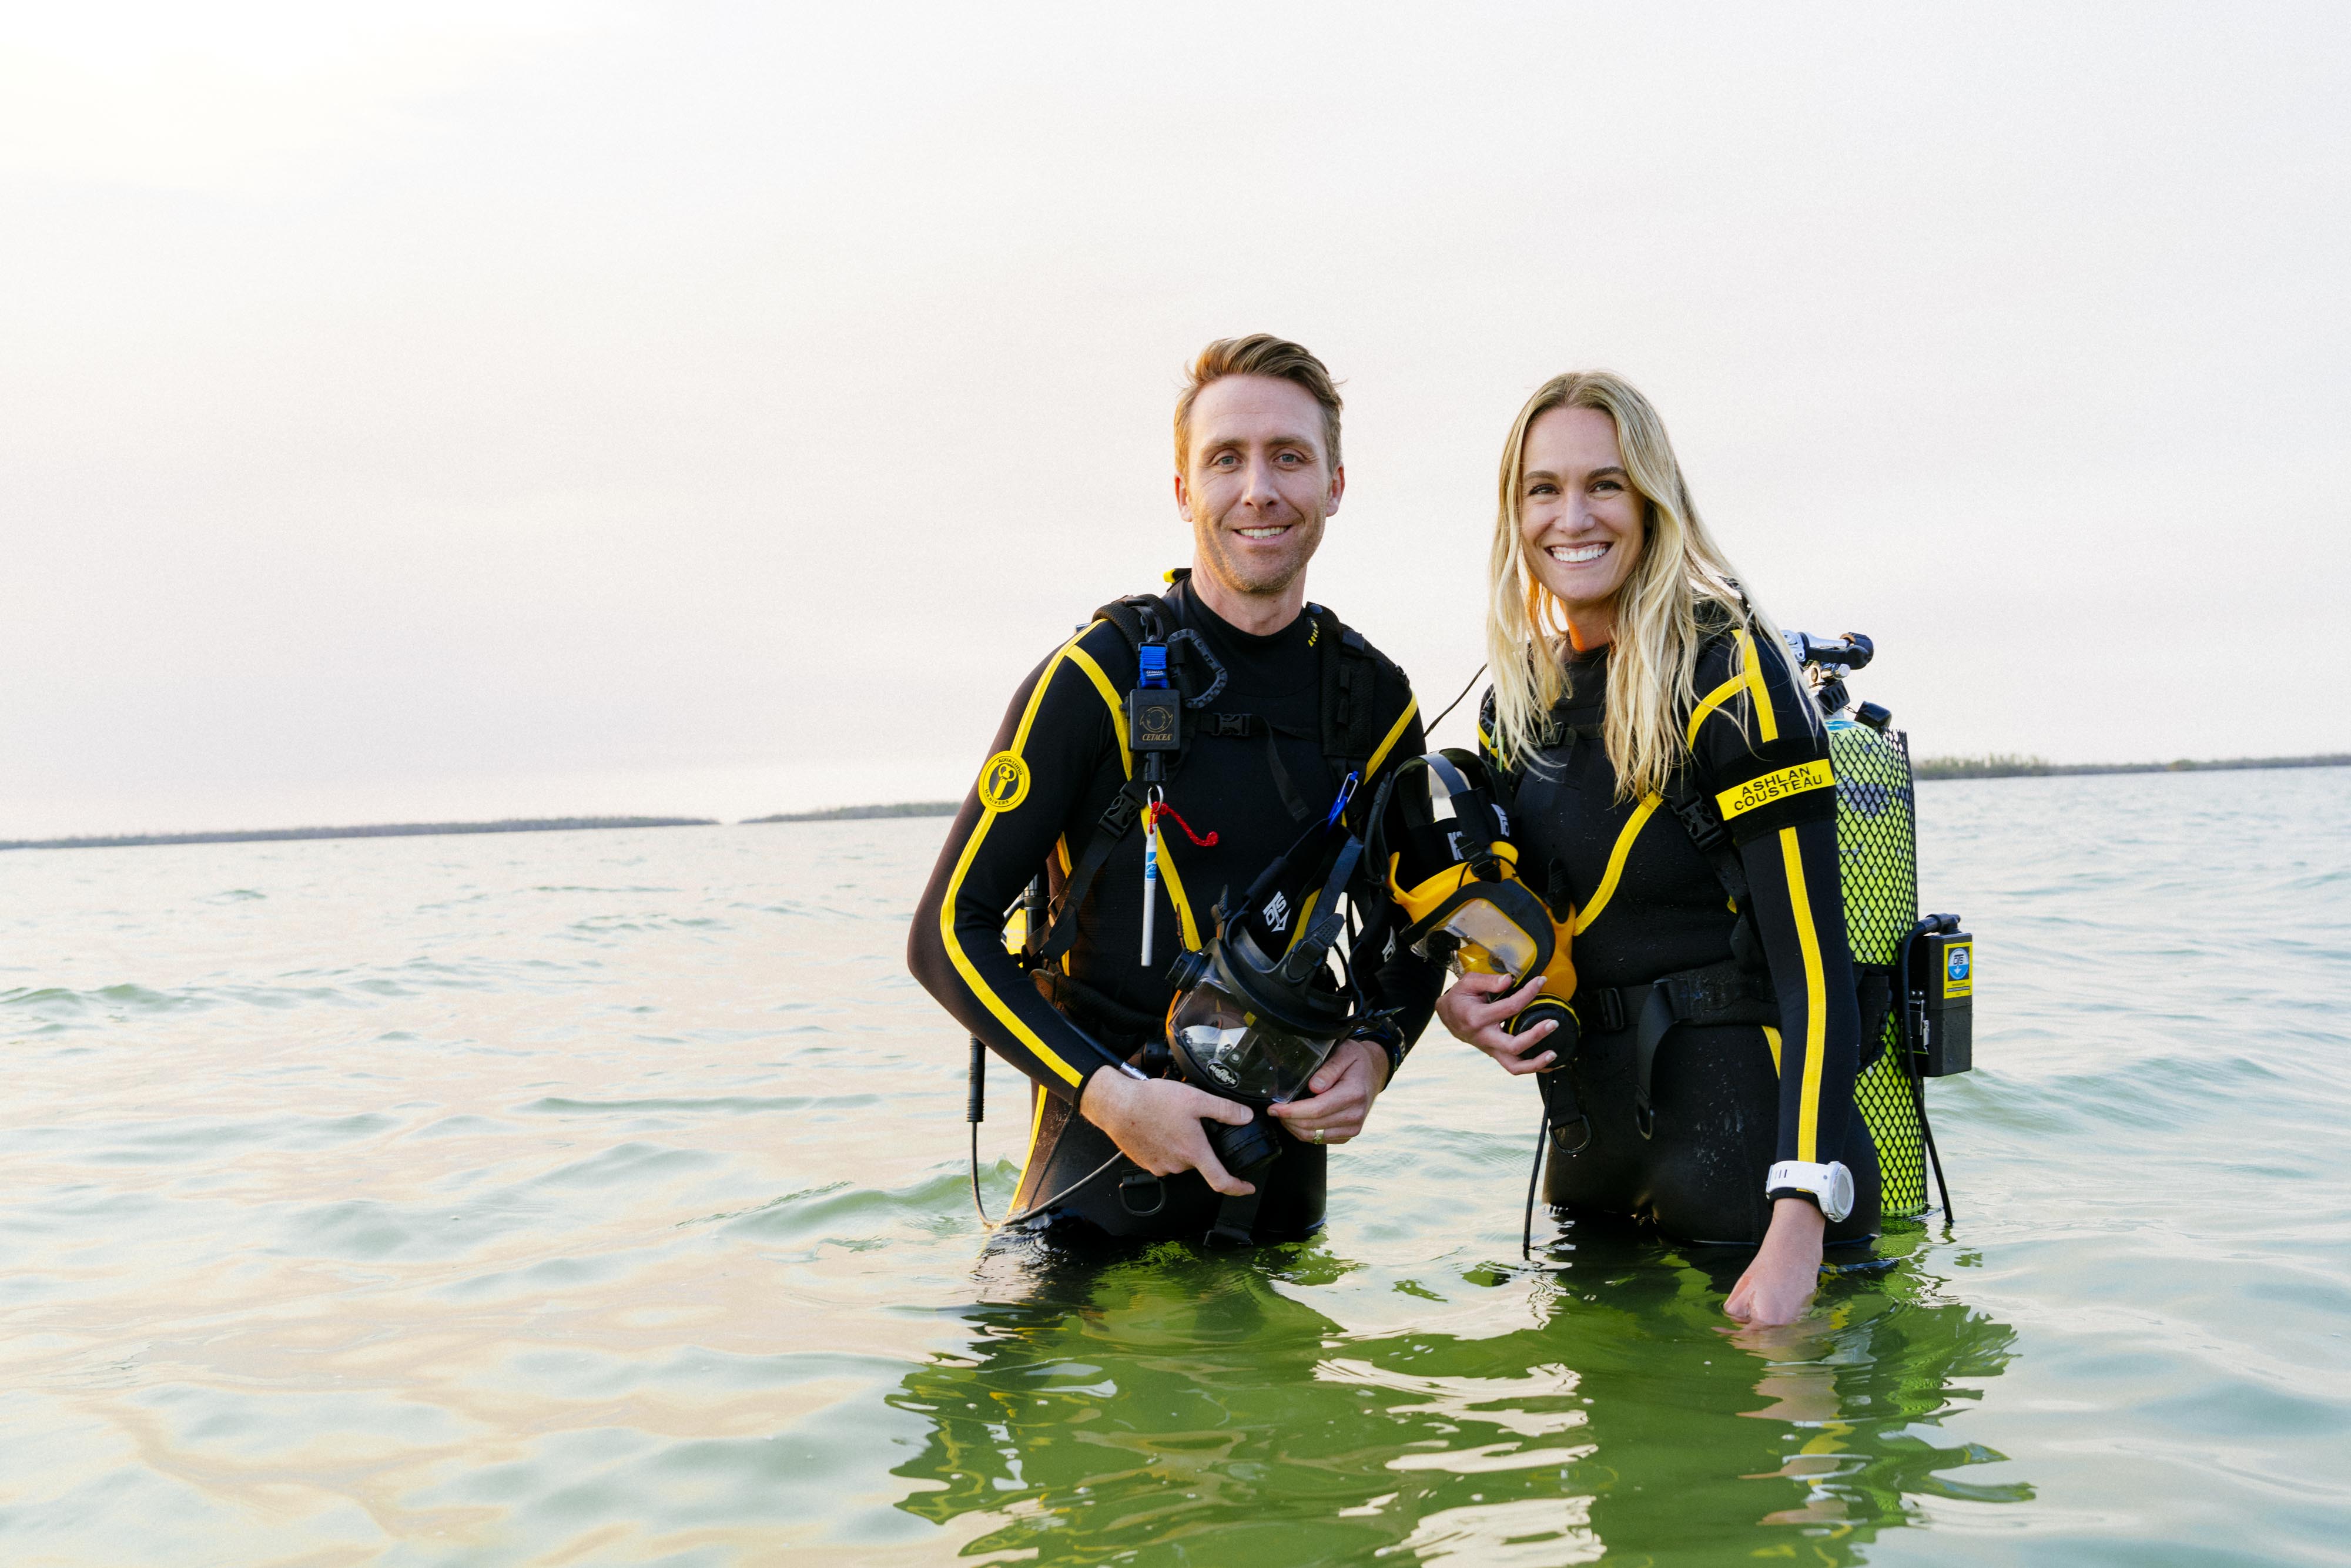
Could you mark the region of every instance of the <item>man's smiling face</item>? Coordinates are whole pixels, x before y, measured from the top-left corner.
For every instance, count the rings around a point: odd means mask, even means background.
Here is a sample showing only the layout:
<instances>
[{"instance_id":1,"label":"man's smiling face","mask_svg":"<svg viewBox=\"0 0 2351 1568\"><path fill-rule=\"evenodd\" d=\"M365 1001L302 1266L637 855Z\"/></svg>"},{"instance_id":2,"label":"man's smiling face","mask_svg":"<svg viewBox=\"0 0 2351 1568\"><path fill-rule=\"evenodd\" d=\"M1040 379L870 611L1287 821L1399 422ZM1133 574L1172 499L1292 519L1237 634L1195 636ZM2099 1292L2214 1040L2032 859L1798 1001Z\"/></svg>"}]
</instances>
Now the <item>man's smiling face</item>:
<instances>
[{"instance_id":1,"label":"man's smiling face","mask_svg":"<svg viewBox=\"0 0 2351 1568\"><path fill-rule=\"evenodd\" d=\"M1231 374L1200 390L1190 413L1191 445L1175 486L1180 511L1194 528L1199 560L1230 591L1253 597L1279 595L1301 576L1322 539L1325 517L1336 509L1343 488L1343 471L1332 468L1325 450L1323 410L1311 394L1290 380Z\"/></svg>"}]
</instances>

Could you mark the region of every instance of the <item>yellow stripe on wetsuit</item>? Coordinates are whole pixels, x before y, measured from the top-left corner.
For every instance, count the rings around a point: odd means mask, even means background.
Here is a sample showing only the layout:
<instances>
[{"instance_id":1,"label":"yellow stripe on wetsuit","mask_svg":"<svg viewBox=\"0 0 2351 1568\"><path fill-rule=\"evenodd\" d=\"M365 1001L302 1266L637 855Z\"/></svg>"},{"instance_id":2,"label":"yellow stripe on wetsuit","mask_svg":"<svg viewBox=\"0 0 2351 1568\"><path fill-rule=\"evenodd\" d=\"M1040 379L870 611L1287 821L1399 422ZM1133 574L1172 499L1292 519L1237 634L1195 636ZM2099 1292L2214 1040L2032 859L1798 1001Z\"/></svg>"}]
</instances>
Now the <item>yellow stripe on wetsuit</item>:
<instances>
[{"instance_id":1,"label":"yellow stripe on wetsuit","mask_svg":"<svg viewBox=\"0 0 2351 1568\"><path fill-rule=\"evenodd\" d=\"M984 809L958 858L941 904L940 922L943 945L963 982L1013 1036L1069 1084L1080 1084L1084 1076L1056 1053L983 978L957 937L956 922L960 889L998 811ZM1076 633L1058 650L1038 679L1007 751L1013 758L1025 762L1023 752L1039 709L1064 659L1076 651L1076 643L1091 630L1091 625ZM1093 662L1081 653L1087 666Z\"/></svg>"},{"instance_id":2,"label":"yellow stripe on wetsuit","mask_svg":"<svg viewBox=\"0 0 2351 1568\"><path fill-rule=\"evenodd\" d=\"M1179 918L1183 941L1187 950L1197 951L1203 945L1192 909L1187 898L1166 838L1164 834L1159 846L1158 868L1172 904Z\"/></svg>"},{"instance_id":3,"label":"yellow stripe on wetsuit","mask_svg":"<svg viewBox=\"0 0 2351 1568\"><path fill-rule=\"evenodd\" d=\"M1686 744L1694 749L1698 731L1705 718L1720 707L1722 704L1739 693L1745 685L1745 675L1741 674L1729 678L1706 695L1696 706L1687 727Z\"/></svg>"},{"instance_id":4,"label":"yellow stripe on wetsuit","mask_svg":"<svg viewBox=\"0 0 2351 1568\"><path fill-rule=\"evenodd\" d=\"M1770 692L1762 677L1761 664L1750 632L1742 627L1737 635L1741 653L1743 675L1749 689L1751 706L1755 714L1760 743L1770 744L1777 739L1777 724Z\"/></svg>"},{"instance_id":5,"label":"yellow stripe on wetsuit","mask_svg":"<svg viewBox=\"0 0 2351 1568\"><path fill-rule=\"evenodd\" d=\"M1115 733L1118 754L1126 777L1132 779L1132 755L1129 747L1126 718L1123 703L1112 684L1097 663L1081 648L1071 645L1064 650L1086 674L1108 707Z\"/></svg>"},{"instance_id":6,"label":"yellow stripe on wetsuit","mask_svg":"<svg viewBox=\"0 0 2351 1568\"><path fill-rule=\"evenodd\" d=\"M1575 914L1570 935L1582 935L1606 907L1617 887L1634 843L1649 818L1662 803L1662 797L1651 793L1641 800L1614 843L1602 880L1590 903Z\"/></svg>"},{"instance_id":7,"label":"yellow stripe on wetsuit","mask_svg":"<svg viewBox=\"0 0 2351 1568\"><path fill-rule=\"evenodd\" d=\"M1802 958L1806 998L1805 1048L1800 1097L1797 1160L1807 1163L1818 1163L1818 1124L1827 1007L1821 951L1809 900L1795 828L1781 828L1779 834L1792 913Z\"/></svg>"},{"instance_id":8,"label":"yellow stripe on wetsuit","mask_svg":"<svg viewBox=\"0 0 2351 1568\"><path fill-rule=\"evenodd\" d=\"M1370 758L1359 784L1359 789L1378 773L1381 765L1417 712L1416 696L1408 695L1406 706L1398 718Z\"/></svg>"},{"instance_id":9,"label":"yellow stripe on wetsuit","mask_svg":"<svg viewBox=\"0 0 2351 1568\"><path fill-rule=\"evenodd\" d=\"M1686 728L1686 744L1694 748L1702 722L1733 697L1745 692L1756 716L1757 740L1766 744L1777 739L1776 716L1750 633L1743 628L1736 633L1740 657L1740 670L1698 702Z\"/></svg>"}]
</instances>

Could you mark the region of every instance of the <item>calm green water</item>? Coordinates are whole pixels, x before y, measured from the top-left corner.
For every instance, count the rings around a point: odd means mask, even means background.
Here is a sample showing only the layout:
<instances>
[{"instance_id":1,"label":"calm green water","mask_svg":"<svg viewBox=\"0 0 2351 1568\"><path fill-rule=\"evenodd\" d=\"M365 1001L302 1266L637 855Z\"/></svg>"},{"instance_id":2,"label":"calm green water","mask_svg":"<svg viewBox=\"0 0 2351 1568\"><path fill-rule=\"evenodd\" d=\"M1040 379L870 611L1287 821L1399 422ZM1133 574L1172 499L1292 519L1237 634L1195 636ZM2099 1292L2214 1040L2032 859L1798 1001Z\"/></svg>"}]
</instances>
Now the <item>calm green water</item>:
<instances>
[{"instance_id":1,"label":"calm green water","mask_svg":"<svg viewBox=\"0 0 2351 1568\"><path fill-rule=\"evenodd\" d=\"M1833 1281L1813 1323L1768 1336L1732 1334L1719 1308L1732 1266L1637 1241L1582 1237L1542 1269L1517 1263L1533 1093L1438 1034L1334 1165L1331 1226L1314 1243L1238 1257L1177 1248L1104 1265L986 1249L964 1193L963 1039L902 973L904 925L944 823L926 821L0 855L0 1030L11 1081L0 1175L0 1553L7 1563L2343 1563L2351 1509L2351 1211L2341 1152L2351 1109L2351 771L1935 784L1922 791L1929 906L1961 911L1979 937L1978 1073L1932 1089L1959 1219L1891 1236L1892 1272ZM1008 1199L1025 1128L1013 1076L998 1069L983 1144L991 1206Z\"/></svg>"}]
</instances>

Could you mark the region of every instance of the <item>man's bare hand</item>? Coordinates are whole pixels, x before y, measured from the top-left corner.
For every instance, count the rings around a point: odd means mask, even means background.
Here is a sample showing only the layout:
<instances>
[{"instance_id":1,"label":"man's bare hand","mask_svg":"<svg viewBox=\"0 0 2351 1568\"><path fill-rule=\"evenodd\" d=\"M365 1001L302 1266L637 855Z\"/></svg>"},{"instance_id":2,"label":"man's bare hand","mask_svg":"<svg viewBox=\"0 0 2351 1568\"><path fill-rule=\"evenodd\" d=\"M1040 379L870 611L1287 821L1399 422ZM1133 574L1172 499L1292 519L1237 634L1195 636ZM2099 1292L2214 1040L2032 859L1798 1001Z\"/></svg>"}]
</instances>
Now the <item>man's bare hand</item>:
<instances>
[{"instance_id":1,"label":"man's bare hand","mask_svg":"<svg viewBox=\"0 0 2351 1568\"><path fill-rule=\"evenodd\" d=\"M1218 1160L1201 1124L1204 1118L1240 1126L1252 1119L1249 1107L1170 1079L1134 1079L1104 1068L1089 1078L1078 1109L1083 1116L1108 1134L1125 1157L1153 1176L1165 1176L1196 1169L1212 1188L1228 1196L1246 1196L1255 1191L1253 1185L1231 1176Z\"/></svg>"},{"instance_id":2,"label":"man's bare hand","mask_svg":"<svg viewBox=\"0 0 2351 1568\"><path fill-rule=\"evenodd\" d=\"M1343 1041L1308 1081L1311 1097L1271 1106L1271 1114L1280 1119L1293 1134L1304 1141L1332 1144L1345 1143L1360 1134L1373 1103L1384 1087L1388 1071L1387 1053L1373 1041L1359 1039Z\"/></svg>"},{"instance_id":3,"label":"man's bare hand","mask_svg":"<svg viewBox=\"0 0 2351 1568\"><path fill-rule=\"evenodd\" d=\"M1774 1202L1772 1218L1761 1249L1730 1292L1724 1309L1729 1317L1756 1329L1791 1324L1802 1315L1818 1287L1825 1224L1822 1212L1804 1197L1782 1197Z\"/></svg>"},{"instance_id":4,"label":"man's bare hand","mask_svg":"<svg viewBox=\"0 0 2351 1568\"><path fill-rule=\"evenodd\" d=\"M1510 1035L1505 1026L1541 991L1541 977L1538 975L1514 991L1506 991L1508 977L1465 972L1437 1002L1436 1014L1453 1036L1479 1049L1514 1076L1541 1071L1555 1063L1556 1052L1537 1049L1556 1028L1556 1020L1545 1020L1520 1035Z\"/></svg>"}]
</instances>

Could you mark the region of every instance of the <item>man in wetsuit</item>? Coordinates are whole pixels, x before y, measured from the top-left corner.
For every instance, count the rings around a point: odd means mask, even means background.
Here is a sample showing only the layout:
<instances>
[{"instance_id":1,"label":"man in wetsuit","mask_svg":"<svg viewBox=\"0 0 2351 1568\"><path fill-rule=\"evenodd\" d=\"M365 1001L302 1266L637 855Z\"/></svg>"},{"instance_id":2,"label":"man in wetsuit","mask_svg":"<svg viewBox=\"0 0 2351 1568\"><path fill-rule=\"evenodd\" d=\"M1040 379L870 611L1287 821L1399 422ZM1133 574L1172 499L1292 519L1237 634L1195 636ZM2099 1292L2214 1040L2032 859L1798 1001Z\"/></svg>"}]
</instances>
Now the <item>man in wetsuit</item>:
<instances>
[{"instance_id":1,"label":"man in wetsuit","mask_svg":"<svg viewBox=\"0 0 2351 1568\"><path fill-rule=\"evenodd\" d=\"M1176 504L1194 532L1194 563L1149 610L1172 643L1184 643L1186 741L1165 786L1155 883L1144 877L1144 825L1118 800L1136 771L1123 707L1141 664L1134 640L1111 619L1096 619L1046 658L1014 694L978 784L961 807L917 911L909 942L909 968L962 1025L1034 1081L1032 1133L1016 1208L1044 1207L1031 1224L1144 1239L1235 1233L1227 1202L1249 1199L1246 1235L1261 1241L1309 1233L1322 1218L1328 1145L1350 1140L1429 1018L1443 972L1385 941L1386 909L1373 900L1356 976L1375 1009L1392 1009L1400 1044L1357 1037L1342 1042L1309 1081L1309 1095L1271 1108L1289 1137L1255 1187L1220 1163L1202 1122L1248 1123L1249 1108L1167 1076L1133 1077L1107 1067L1088 1035L1123 1060L1150 1062L1171 999L1170 962L1214 935L1214 905L1249 887L1339 802L1353 779L1354 810L1367 809L1385 768L1423 750L1423 732L1406 677L1327 611L1305 601L1305 570L1343 495L1338 395L1322 363L1300 346L1262 335L1209 344L1176 407ZM1006 949L1006 914L1041 871L1052 901L1044 916L1063 933L1032 970ZM1316 890L1304 885L1277 889L1265 917L1278 923ZM1365 865L1358 891L1378 885Z\"/></svg>"}]
</instances>

